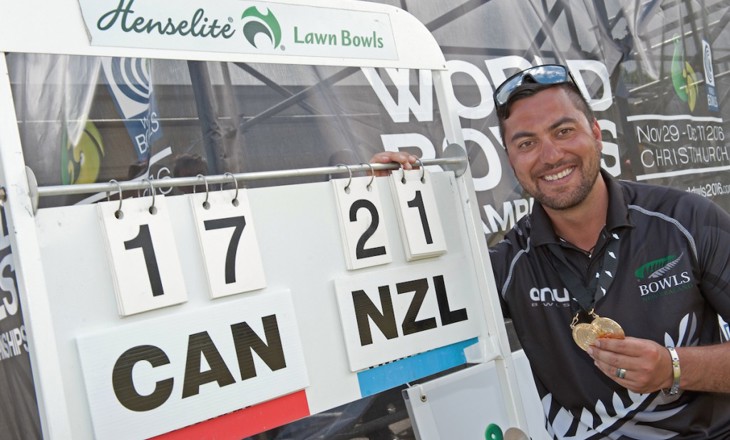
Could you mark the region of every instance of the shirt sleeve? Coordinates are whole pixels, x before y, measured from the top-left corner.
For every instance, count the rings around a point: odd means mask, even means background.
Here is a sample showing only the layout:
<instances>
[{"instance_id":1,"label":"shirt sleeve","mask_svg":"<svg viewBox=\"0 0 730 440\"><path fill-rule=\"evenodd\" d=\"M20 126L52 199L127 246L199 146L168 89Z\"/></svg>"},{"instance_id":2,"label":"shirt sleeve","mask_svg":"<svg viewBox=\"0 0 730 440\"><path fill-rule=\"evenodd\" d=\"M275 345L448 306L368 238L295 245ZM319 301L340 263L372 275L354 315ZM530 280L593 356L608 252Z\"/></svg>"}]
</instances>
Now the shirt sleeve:
<instances>
[{"instance_id":1,"label":"shirt sleeve","mask_svg":"<svg viewBox=\"0 0 730 440\"><path fill-rule=\"evenodd\" d=\"M504 266L504 263L507 257L508 245L507 247L503 241L489 249L489 255L496 286L497 290L496 294L498 295L504 319L505 318L511 318L508 306L504 298L503 292L501 290L504 284L506 277L506 270Z\"/></svg>"},{"instance_id":2,"label":"shirt sleeve","mask_svg":"<svg viewBox=\"0 0 730 440\"><path fill-rule=\"evenodd\" d=\"M730 214L711 201L705 200L694 213L695 217L694 222L697 226L693 234L696 240L698 261L700 272L700 289L704 297L721 317L726 321L730 320Z\"/></svg>"}]
</instances>

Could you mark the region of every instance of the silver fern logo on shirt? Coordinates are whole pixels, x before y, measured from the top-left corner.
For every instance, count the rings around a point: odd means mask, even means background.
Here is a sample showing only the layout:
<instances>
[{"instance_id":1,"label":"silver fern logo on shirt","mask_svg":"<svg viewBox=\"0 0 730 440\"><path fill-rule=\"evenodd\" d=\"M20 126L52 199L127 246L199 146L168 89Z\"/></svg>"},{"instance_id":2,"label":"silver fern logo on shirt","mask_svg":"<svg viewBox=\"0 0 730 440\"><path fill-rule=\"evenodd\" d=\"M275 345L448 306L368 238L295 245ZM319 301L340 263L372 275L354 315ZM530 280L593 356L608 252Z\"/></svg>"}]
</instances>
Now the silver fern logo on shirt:
<instances>
[{"instance_id":1,"label":"silver fern logo on shirt","mask_svg":"<svg viewBox=\"0 0 730 440\"><path fill-rule=\"evenodd\" d=\"M670 255L646 263L633 272L639 282L639 287L642 298L646 299L673 294L687 289L691 287L691 278L688 271L683 271L675 274L674 270L679 264L684 256L682 252L679 256L674 255Z\"/></svg>"}]
</instances>

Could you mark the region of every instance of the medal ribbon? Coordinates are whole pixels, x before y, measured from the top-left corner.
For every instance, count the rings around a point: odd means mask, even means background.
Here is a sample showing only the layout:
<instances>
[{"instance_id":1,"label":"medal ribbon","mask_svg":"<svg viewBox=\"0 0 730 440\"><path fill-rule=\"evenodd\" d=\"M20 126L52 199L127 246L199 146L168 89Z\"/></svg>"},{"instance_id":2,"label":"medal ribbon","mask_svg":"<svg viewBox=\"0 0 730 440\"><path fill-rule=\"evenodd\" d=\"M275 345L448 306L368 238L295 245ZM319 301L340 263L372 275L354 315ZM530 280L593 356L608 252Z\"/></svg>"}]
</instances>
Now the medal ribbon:
<instances>
[{"instance_id":1,"label":"medal ribbon","mask_svg":"<svg viewBox=\"0 0 730 440\"><path fill-rule=\"evenodd\" d=\"M573 272L568 263L562 250L557 244L552 244L548 246L553 255L557 257L558 263L556 270L562 282L566 285L572 298L577 302L581 309L587 313L593 310L595 303L604 296L614 279L618 264L618 256L619 234L612 232L604 253L596 276L590 281L588 286L585 286L580 278ZM576 312L571 301L571 307L574 313Z\"/></svg>"}]
</instances>

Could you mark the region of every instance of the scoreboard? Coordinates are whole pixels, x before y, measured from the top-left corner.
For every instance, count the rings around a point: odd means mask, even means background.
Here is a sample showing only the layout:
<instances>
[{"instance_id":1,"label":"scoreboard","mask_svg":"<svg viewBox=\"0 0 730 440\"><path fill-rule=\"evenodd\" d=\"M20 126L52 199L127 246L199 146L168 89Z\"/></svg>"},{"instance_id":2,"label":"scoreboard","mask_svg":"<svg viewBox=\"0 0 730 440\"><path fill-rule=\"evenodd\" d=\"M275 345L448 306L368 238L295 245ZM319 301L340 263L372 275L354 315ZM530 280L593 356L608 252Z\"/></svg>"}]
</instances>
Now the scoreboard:
<instances>
[{"instance_id":1,"label":"scoreboard","mask_svg":"<svg viewBox=\"0 0 730 440\"><path fill-rule=\"evenodd\" d=\"M273 412L284 421L295 420L468 362L464 349L490 350L479 337L487 332L478 273L485 270L473 261L471 240L454 173L421 170L395 171L388 177L341 178L326 182L246 190L227 190L167 197L159 195L101 202L97 204L40 209L35 217L58 344L64 384L75 397L67 403L74 419L83 420L88 412L96 438L150 437L166 433L187 435L184 427L234 413ZM246 423L246 435L265 430L268 424Z\"/></svg>"}]
</instances>

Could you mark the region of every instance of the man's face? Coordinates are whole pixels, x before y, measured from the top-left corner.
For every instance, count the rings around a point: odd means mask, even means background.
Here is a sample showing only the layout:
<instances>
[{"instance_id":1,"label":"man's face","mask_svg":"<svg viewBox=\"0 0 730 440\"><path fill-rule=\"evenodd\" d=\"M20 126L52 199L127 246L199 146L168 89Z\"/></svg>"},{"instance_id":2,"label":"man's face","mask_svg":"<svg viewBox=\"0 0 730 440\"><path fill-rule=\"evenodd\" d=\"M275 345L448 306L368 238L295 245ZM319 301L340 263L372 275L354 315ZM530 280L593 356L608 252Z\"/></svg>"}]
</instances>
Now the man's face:
<instances>
[{"instance_id":1,"label":"man's face","mask_svg":"<svg viewBox=\"0 0 730 440\"><path fill-rule=\"evenodd\" d=\"M584 115L571 101L567 91L559 87L553 87L542 91L531 97L519 100L512 105L509 118L504 121L505 133L504 137L510 163L518 180L524 189L544 206L554 210L568 209L577 206L588 196L596 181L600 170L601 134L597 121L589 123Z\"/></svg>"}]
</instances>

